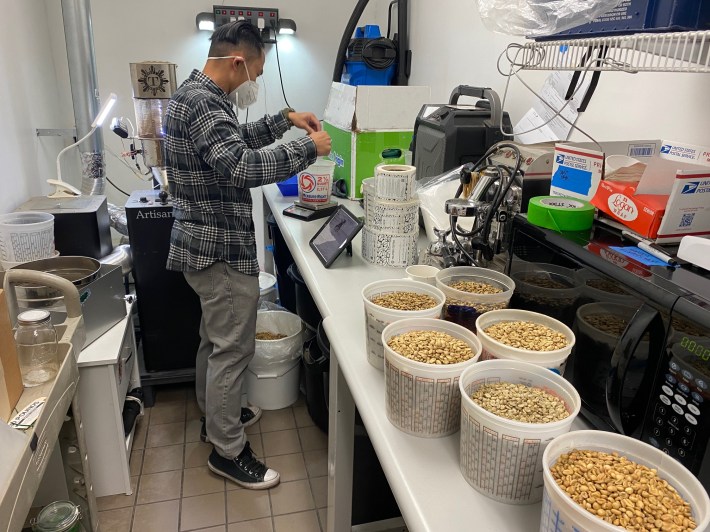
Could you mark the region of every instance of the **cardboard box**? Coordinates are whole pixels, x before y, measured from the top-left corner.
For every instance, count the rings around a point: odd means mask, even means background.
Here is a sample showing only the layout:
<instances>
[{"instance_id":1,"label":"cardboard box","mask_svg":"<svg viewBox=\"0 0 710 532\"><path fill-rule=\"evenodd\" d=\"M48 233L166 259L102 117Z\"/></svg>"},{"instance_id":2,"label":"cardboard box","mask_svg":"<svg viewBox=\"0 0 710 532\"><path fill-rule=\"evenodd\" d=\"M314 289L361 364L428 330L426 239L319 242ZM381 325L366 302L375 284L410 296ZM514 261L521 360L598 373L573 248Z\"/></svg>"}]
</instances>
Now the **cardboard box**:
<instances>
[{"instance_id":1,"label":"cardboard box","mask_svg":"<svg viewBox=\"0 0 710 532\"><path fill-rule=\"evenodd\" d=\"M6 301L4 291L0 288L0 419L6 422L12 417L12 412L23 392L23 386L13 332Z\"/></svg>"},{"instance_id":2,"label":"cardboard box","mask_svg":"<svg viewBox=\"0 0 710 532\"><path fill-rule=\"evenodd\" d=\"M552 174L551 194L585 199L614 220L624 224L643 237L662 243L678 243L686 235L710 235L710 148L662 140L602 143L603 154L591 144L557 144ZM599 162L611 155L626 155L643 163L647 166L636 182L613 181L613 172L602 182Z\"/></svg>"},{"instance_id":3,"label":"cardboard box","mask_svg":"<svg viewBox=\"0 0 710 532\"><path fill-rule=\"evenodd\" d=\"M332 139L332 151L330 157L336 164L333 178L346 180L349 198L361 198L360 186L363 180L374 175L374 167L383 162L405 163L404 152L409 151L416 117L422 106L430 101L430 87L368 86L353 86L333 82L324 116L324 130L330 134ZM395 160L383 156L385 151L392 150L401 150L403 155Z\"/></svg>"}]
</instances>

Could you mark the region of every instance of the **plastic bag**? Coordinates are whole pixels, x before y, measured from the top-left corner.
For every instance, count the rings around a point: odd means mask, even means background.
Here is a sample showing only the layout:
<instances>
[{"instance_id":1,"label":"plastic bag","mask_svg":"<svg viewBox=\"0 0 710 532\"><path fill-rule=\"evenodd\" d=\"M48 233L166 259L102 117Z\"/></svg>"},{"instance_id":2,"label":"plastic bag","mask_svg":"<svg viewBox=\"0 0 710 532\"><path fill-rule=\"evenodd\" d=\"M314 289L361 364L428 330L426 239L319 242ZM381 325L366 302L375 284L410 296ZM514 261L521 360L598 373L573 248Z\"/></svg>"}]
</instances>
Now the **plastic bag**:
<instances>
[{"instance_id":1,"label":"plastic bag","mask_svg":"<svg viewBox=\"0 0 710 532\"><path fill-rule=\"evenodd\" d=\"M300 317L295 314L286 311L269 310L257 312L256 332L268 332L276 334L285 334L287 337L277 340L256 340L255 354L249 366L253 371L266 370L274 365L281 364L290 360L295 360L301 357L303 349L302 324Z\"/></svg>"},{"instance_id":2,"label":"plastic bag","mask_svg":"<svg viewBox=\"0 0 710 532\"><path fill-rule=\"evenodd\" d=\"M477 0L478 9L485 26L492 31L506 34L533 37L548 36L589 22L615 8L620 4L622 0Z\"/></svg>"},{"instance_id":3,"label":"plastic bag","mask_svg":"<svg viewBox=\"0 0 710 532\"><path fill-rule=\"evenodd\" d=\"M416 192L420 201L420 207L428 241L437 241L434 229L450 229L450 223L449 217L445 211L445 201L454 198L460 183L460 173L463 166L459 166L438 176L432 178L425 183L417 187ZM474 219L459 218L459 223L466 231L471 229Z\"/></svg>"}]
</instances>

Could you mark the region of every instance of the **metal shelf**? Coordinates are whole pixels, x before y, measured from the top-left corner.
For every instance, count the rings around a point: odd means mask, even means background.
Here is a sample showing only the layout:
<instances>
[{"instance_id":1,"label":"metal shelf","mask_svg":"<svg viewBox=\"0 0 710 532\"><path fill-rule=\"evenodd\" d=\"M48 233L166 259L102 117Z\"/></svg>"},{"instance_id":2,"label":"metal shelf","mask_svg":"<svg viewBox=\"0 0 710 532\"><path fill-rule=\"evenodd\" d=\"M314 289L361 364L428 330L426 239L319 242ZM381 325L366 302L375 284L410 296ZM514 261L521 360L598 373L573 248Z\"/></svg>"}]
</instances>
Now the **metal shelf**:
<instances>
[{"instance_id":1,"label":"metal shelf","mask_svg":"<svg viewBox=\"0 0 710 532\"><path fill-rule=\"evenodd\" d=\"M601 37L535 42L529 42L522 46L516 62L524 65L522 70L578 70L586 64L586 55L591 49L595 58L606 47L606 57L618 64L614 65L609 62L593 64L589 70L596 71L609 71L622 70L634 72L655 72L710 73L710 31L693 31L670 33L646 33L623 36Z\"/></svg>"}]
</instances>

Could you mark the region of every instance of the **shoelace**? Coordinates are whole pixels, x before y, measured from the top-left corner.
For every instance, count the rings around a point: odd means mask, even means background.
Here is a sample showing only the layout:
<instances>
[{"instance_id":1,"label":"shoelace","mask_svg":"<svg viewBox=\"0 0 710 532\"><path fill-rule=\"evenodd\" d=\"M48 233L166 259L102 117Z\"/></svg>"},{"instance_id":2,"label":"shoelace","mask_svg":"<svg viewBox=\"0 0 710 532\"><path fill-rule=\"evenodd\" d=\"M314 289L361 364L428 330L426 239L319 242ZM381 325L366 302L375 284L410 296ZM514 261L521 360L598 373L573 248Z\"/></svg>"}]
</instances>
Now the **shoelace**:
<instances>
[{"instance_id":1,"label":"shoelace","mask_svg":"<svg viewBox=\"0 0 710 532\"><path fill-rule=\"evenodd\" d=\"M263 478L268 470L268 467L254 456L249 442L247 442L242 453L235 459L248 474L255 475L260 478Z\"/></svg>"}]
</instances>

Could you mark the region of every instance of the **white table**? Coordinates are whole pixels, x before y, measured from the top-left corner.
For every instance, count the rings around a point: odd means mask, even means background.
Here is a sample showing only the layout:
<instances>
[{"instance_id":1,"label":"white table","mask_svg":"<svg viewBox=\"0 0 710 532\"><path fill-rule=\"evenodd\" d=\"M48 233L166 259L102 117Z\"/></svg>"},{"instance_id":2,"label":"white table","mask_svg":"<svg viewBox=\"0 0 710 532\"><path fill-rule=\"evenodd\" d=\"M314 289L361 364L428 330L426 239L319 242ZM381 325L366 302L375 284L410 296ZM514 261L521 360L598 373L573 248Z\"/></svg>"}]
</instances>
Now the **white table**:
<instances>
[{"instance_id":1,"label":"white table","mask_svg":"<svg viewBox=\"0 0 710 532\"><path fill-rule=\"evenodd\" d=\"M541 504L518 506L498 503L477 492L466 481L459 471L459 432L445 438L428 439L415 437L401 432L386 418L384 374L369 364L366 357L365 320L361 291L364 286L377 280L404 278L404 270L372 266L363 259L360 252L361 236L357 236L353 242L353 257L342 255L327 271L309 247L308 242L325 220L306 222L282 216L283 209L293 203L293 198L284 198L275 185L264 187L265 213L272 212L299 269L324 319L324 324L331 346L330 374L329 439L328 532L342 532L351 529L352 473L354 411L357 407L409 530L413 532L451 532L460 530L532 532L539 530ZM353 214L362 215L362 210L355 201L340 200ZM589 428L579 417L573 428Z\"/></svg>"}]
</instances>

